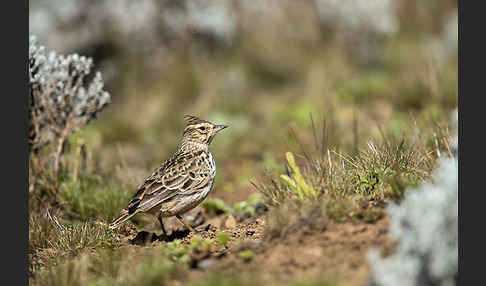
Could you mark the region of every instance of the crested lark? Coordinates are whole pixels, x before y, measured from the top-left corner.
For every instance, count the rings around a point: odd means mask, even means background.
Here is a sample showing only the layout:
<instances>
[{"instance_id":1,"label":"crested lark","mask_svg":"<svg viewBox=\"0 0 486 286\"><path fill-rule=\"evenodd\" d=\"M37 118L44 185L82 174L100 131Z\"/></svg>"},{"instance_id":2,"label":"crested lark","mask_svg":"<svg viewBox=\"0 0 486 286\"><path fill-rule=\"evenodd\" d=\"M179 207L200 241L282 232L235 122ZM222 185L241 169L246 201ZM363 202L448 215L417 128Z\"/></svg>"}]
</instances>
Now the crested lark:
<instances>
[{"instance_id":1,"label":"crested lark","mask_svg":"<svg viewBox=\"0 0 486 286\"><path fill-rule=\"evenodd\" d=\"M122 210L119 217L110 224L111 229L116 228L136 214L141 213L149 213L155 215L160 223L163 233L167 237L162 218L174 216L191 231L196 232L189 224L185 222L181 215L197 206L205 199L212 188L214 182L216 171L215 163L209 149L209 145L217 133L228 126L224 125L217 125L193 116L184 116L187 123L177 152L171 158L166 161L149 176L139 187L126 208Z\"/></svg>"}]
</instances>

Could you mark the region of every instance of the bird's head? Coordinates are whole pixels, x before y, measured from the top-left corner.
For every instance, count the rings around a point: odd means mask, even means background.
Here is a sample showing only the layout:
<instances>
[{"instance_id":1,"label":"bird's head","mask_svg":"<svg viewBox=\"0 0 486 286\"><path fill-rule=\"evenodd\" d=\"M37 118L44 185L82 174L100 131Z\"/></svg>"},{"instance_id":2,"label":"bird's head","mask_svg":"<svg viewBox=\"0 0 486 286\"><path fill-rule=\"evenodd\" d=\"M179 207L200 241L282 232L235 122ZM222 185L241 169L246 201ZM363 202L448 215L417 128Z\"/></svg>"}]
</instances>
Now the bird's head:
<instances>
[{"instance_id":1,"label":"bird's head","mask_svg":"<svg viewBox=\"0 0 486 286\"><path fill-rule=\"evenodd\" d=\"M196 144L204 144L208 146L212 141L215 135L220 131L228 127L227 125L217 125L210 122L206 120L201 119L195 116L186 115L184 118L187 123L183 133L183 142L186 142Z\"/></svg>"}]
</instances>

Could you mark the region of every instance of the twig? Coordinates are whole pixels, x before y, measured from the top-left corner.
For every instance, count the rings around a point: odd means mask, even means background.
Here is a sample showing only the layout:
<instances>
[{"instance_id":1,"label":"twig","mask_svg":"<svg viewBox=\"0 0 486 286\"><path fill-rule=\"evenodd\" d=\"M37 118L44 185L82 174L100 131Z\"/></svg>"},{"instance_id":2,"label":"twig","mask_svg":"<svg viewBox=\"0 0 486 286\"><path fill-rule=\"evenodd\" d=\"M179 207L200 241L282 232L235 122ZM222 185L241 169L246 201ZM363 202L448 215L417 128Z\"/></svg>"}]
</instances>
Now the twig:
<instances>
[{"instance_id":1,"label":"twig","mask_svg":"<svg viewBox=\"0 0 486 286\"><path fill-rule=\"evenodd\" d=\"M329 166L329 175L331 181L332 179L332 165L330 153L329 149L327 149L327 154Z\"/></svg>"},{"instance_id":2,"label":"twig","mask_svg":"<svg viewBox=\"0 0 486 286\"><path fill-rule=\"evenodd\" d=\"M47 216L50 221L54 222L55 225L61 230L65 230L65 227L61 225L57 219L57 218L51 216L51 215L48 209L47 212Z\"/></svg>"},{"instance_id":3,"label":"twig","mask_svg":"<svg viewBox=\"0 0 486 286\"><path fill-rule=\"evenodd\" d=\"M359 167L351 161L350 160L346 158L342 155L334 151L331 151L335 154L339 156L347 162L352 165L358 169L359 169ZM343 167L344 169L344 164Z\"/></svg>"},{"instance_id":4,"label":"twig","mask_svg":"<svg viewBox=\"0 0 486 286\"><path fill-rule=\"evenodd\" d=\"M451 150L450 149L449 145L446 138L443 138L444 143L446 147L446 149L450 157L450 158L454 158L454 156Z\"/></svg>"},{"instance_id":5,"label":"twig","mask_svg":"<svg viewBox=\"0 0 486 286\"><path fill-rule=\"evenodd\" d=\"M75 160L73 170L73 182L76 182L78 178L79 168L80 162L83 158L82 157L82 150L84 146L84 143L82 139L80 139L79 144L78 144L76 149Z\"/></svg>"},{"instance_id":6,"label":"twig","mask_svg":"<svg viewBox=\"0 0 486 286\"><path fill-rule=\"evenodd\" d=\"M434 132L433 134L434 136L436 148L436 152L438 157L441 157L441 153L439 149L439 145L437 137L437 134Z\"/></svg>"}]
</instances>

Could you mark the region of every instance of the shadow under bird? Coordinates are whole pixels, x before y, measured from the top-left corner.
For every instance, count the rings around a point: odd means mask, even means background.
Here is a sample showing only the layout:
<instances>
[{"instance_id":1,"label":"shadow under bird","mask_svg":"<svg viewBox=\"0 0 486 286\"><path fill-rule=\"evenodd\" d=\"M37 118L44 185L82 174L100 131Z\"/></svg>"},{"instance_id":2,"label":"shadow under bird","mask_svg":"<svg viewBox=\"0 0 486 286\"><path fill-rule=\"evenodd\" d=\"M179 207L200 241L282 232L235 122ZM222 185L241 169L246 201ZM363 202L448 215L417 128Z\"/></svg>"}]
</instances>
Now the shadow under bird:
<instances>
[{"instance_id":1,"label":"shadow under bird","mask_svg":"<svg viewBox=\"0 0 486 286\"><path fill-rule=\"evenodd\" d=\"M209 150L209 146L216 134L229 126L225 125L217 125L197 117L185 115L184 119L187 123L177 151L148 177L144 181L139 187L127 206L121 212L118 218L109 225L113 230L138 213L149 213L157 217L165 237L167 235L162 218L174 216L191 231L195 232L191 225L184 221L181 215L197 206L207 197L213 186L216 173L216 167L213 157Z\"/></svg>"}]
</instances>

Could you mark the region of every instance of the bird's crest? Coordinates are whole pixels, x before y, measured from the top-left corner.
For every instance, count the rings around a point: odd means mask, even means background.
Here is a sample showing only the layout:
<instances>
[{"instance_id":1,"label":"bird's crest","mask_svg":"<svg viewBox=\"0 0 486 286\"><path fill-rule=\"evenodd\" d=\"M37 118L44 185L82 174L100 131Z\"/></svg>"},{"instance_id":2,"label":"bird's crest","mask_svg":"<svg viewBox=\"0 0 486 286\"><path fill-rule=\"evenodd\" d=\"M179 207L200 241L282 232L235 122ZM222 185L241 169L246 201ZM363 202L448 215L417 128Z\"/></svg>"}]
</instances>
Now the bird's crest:
<instances>
[{"instance_id":1,"label":"bird's crest","mask_svg":"<svg viewBox=\"0 0 486 286\"><path fill-rule=\"evenodd\" d=\"M208 121L201 119L195 116L189 115L185 115L184 118L187 123L187 125L192 125L202 123L208 123Z\"/></svg>"}]
</instances>

